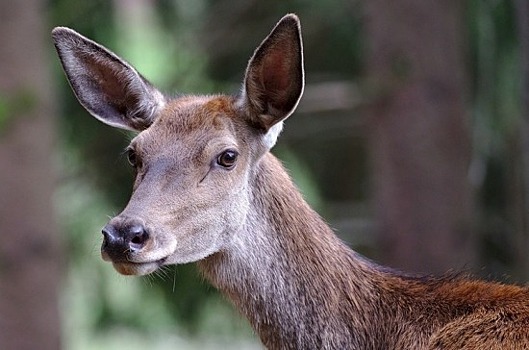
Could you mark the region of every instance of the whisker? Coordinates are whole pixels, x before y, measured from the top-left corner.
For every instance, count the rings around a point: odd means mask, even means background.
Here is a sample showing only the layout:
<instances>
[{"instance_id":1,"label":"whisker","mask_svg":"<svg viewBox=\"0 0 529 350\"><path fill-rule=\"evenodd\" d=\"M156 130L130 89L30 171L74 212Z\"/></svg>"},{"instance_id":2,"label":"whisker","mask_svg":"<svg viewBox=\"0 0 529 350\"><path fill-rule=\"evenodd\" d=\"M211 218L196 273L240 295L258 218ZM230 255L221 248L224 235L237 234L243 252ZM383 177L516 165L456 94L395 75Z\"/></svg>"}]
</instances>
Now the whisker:
<instances>
[{"instance_id":1,"label":"whisker","mask_svg":"<svg viewBox=\"0 0 529 350\"><path fill-rule=\"evenodd\" d=\"M148 284L152 289L153 286L154 276L153 276L150 274L147 275L143 277L146 277L141 279L145 282L144 283Z\"/></svg>"},{"instance_id":2,"label":"whisker","mask_svg":"<svg viewBox=\"0 0 529 350\"><path fill-rule=\"evenodd\" d=\"M169 276L168 271L168 267L164 266L161 266L159 270L157 270L158 276L160 276L161 279L165 281L166 280L167 280Z\"/></svg>"},{"instance_id":3,"label":"whisker","mask_svg":"<svg viewBox=\"0 0 529 350\"><path fill-rule=\"evenodd\" d=\"M173 267L173 281L172 290L173 294L175 293L176 285L176 279L177 271L176 267Z\"/></svg>"}]
</instances>

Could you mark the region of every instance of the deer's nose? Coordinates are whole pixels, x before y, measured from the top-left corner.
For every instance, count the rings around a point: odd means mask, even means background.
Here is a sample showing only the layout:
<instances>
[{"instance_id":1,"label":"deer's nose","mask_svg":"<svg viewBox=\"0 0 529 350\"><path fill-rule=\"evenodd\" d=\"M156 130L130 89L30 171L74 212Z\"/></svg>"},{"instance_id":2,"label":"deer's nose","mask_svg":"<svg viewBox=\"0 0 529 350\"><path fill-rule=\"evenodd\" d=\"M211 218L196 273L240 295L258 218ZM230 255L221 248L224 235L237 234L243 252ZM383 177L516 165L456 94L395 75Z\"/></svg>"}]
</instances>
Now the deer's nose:
<instances>
[{"instance_id":1,"label":"deer's nose","mask_svg":"<svg viewBox=\"0 0 529 350\"><path fill-rule=\"evenodd\" d=\"M128 222L130 223L114 224L108 223L102 230L103 237L102 252L107 254L113 261L117 261L126 260L130 253L136 252L142 249L149 239L149 232L143 224L135 222Z\"/></svg>"}]
</instances>

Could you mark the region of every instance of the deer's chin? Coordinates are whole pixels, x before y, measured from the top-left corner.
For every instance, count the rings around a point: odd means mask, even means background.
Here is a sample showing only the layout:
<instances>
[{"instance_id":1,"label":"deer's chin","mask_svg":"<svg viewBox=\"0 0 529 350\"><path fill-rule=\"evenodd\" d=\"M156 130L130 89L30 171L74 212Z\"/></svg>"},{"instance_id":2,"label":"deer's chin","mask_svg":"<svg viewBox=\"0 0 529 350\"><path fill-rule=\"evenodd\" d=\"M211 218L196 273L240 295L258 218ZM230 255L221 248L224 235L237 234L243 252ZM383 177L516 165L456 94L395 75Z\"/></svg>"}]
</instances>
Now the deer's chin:
<instances>
[{"instance_id":1,"label":"deer's chin","mask_svg":"<svg viewBox=\"0 0 529 350\"><path fill-rule=\"evenodd\" d=\"M163 261L161 260L157 260L159 261L141 263L123 262L113 262L112 264L116 271L123 275L132 275L139 276L146 275L152 273L158 269L162 265Z\"/></svg>"}]
</instances>

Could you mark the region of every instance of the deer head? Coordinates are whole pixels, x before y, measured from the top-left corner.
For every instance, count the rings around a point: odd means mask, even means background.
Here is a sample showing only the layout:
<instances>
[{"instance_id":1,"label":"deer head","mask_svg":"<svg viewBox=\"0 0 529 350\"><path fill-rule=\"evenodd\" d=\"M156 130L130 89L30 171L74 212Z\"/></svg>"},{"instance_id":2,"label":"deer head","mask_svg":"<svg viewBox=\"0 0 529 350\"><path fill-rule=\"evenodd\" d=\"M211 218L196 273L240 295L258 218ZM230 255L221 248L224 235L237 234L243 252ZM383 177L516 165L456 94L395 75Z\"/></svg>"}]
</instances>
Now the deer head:
<instances>
[{"instance_id":1,"label":"deer head","mask_svg":"<svg viewBox=\"0 0 529 350\"><path fill-rule=\"evenodd\" d=\"M103 228L102 258L111 262L118 272L128 275L144 275L154 271L163 265L193 262L225 249L246 223L246 217L249 209L251 181L256 167L262 156L274 145L281 130L283 122L295 109L303 92L304 80L302 46L299 19L291 14L282 18L254 53L248 64L241 92L235 96L181 96L174 98L166 97L154 87L128 63L104 47L67 28L60 27L53 29L53 39L63 67L72 88L79 101L90 114L108 125L139 132L127 148L128 160L137 172L131 197L125 209Z\"/></svg>"}]
</instances>

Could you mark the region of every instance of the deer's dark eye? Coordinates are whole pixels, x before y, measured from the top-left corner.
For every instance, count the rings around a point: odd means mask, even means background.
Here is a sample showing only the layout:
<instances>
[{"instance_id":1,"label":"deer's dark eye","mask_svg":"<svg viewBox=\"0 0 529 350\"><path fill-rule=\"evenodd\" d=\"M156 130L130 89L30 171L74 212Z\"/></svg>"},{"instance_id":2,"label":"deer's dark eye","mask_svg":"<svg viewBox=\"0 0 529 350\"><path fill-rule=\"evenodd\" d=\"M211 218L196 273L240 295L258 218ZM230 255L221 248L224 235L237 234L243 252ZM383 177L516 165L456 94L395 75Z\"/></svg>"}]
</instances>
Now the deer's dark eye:
<instances>
[{"instance_id":1,"label":"deer's dark eye","mask_svg":"<svg viewBox=\"0 0 529 350\"><path fill-rule=\"evenodd\" d=\"M136 153L134 149L130 148L129 147L126 151L127 157L128 162L134 167L136 167L138 164L138 158Z\"/></svg>"},{"instance_id":2,"label":"deer's dark eye","mask_svg":"<svg viewBox=\"0 0 529 350\"><path fill-rule=\"evenodd\" d=\"M230 169L234 167L238 157L238 152L234 150L227 150L223 152L217 157L217 164L227 169Z\"/></svg>"}]
</instances>

